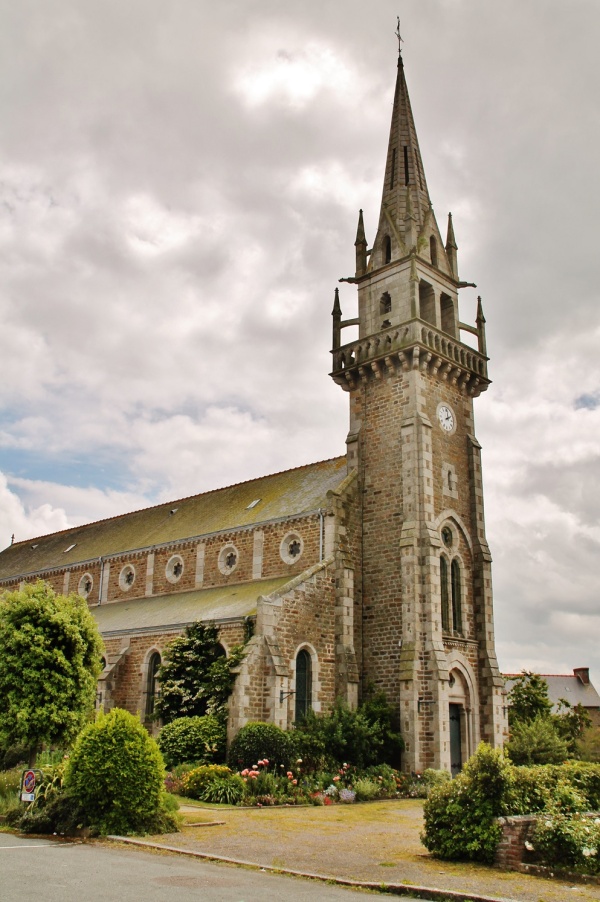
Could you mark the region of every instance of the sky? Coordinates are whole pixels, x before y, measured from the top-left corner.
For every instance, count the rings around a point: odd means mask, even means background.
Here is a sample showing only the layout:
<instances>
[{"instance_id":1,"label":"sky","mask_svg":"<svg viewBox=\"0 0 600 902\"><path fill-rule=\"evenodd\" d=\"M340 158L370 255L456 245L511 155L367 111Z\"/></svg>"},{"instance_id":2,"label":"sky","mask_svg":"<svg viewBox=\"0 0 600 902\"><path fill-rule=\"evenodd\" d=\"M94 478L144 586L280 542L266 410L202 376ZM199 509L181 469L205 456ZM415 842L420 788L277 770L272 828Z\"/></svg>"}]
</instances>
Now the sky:
<instances>
[{"instance_id":1,"label":"sky","mask_svg":"<svg viewBox=\"0 0 600 902\"><path fill-rule=\"evenodd\" d=\"M340 277L353 275L357 210L363 207L368 241L377 225L396 68L396 16L400 14L405 68L431 198L441 229L452 210L462 278L479 286L461 291L461 320L473 322L477 292L483 296L492 385L475 403L477 436L482 445L487 530L493 564L497 652L501 670L558 673L586 665L600 686L600 325L598 236L600 117L600 4L595 0L401 0L304 0L300 5L278 0L0 0L0 548L19 540L345 453L349 398L329 379L333 291ZM345 317L355 315L355 288L345 283L339 292Z\"/></svg>"}]
</instances>

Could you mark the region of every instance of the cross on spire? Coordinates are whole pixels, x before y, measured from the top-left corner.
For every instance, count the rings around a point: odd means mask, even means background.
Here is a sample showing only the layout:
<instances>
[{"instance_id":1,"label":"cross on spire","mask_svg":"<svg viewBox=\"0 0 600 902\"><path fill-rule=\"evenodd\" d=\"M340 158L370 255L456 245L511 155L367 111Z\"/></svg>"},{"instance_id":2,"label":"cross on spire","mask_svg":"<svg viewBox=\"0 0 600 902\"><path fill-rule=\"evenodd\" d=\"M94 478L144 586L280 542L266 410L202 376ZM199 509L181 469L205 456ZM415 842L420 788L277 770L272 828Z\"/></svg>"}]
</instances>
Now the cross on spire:
<instances>
[{"instance_id":1,"label":"cross on spire","mask_svg":"<svg viewBox=\"0 0 600 902\"><path fill-rule=\"evenodd\" d=\"M397 16L397 28L395 33L398 39L398 50L400 58L401 56L401 45L403 42L403 40L401 36L400 27L400 18L401 17Z\"/></svg>"}]
</instances>

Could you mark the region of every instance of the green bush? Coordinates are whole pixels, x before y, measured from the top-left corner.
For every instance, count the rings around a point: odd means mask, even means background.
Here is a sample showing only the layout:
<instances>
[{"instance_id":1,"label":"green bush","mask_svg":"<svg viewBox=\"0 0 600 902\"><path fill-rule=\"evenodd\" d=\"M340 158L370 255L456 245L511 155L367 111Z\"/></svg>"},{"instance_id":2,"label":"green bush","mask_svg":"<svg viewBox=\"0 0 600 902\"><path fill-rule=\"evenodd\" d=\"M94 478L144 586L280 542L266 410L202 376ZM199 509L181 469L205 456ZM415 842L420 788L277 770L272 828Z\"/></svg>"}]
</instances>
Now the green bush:
<instances>
[{"instance_id":1,"label":"green bush","mask_svg":"<svg viewBox=\"0 0 600 902\"><path fill-rule=\"evenodd\" d=\"M370 767L365 770L364 775L379 784L380 792L380 796L384 798L396 797L398 793L397 773L390 765L384 764Z\"/></svg>"},{"instance_id":2,"label":"green bush","mask_svg":"<svg viewBox=\"0 0 600 902\"><path fill-rule=\"evenodd\" d=\"M86 814L81 802L76 798L63 792L52 796L47 802L22 810L19 818L13 822L21 832L32 834L45 834L72 835L85 824Z\"/></svg>"},{"instance_id":3,"label":"green bush","mask_svg":"<svg viewBox=\"0 0 600 902\"><path fill-rule=\"evenodd\" d=\"M226 726L222 719L212 715L205 716L181 717L176 719L167 724L161 729L157 741L167 767L171 768L180 764L192 762L203 764L218 763L224 762L226 754Z\"/></svg>"},{"instance_id":4,"label":"green bush","mask_svg":"<svg viewBox=\"0 0 600 902\"><path fill-rule=\"evenodd\" d=\"M18 803L20 784L23 766L16 766L14 768L0 772L0 813L4 814L9 809Z\"/></svg>"},{"instance_id":5,"label":"green bush","mask_svg":"<svg viewBox=\"0 0 600 902\"><path fill-rule=\"evenodd\" d=\"M509 814L527 814L544 810L551 806L559 782L568 783L586 799L585 810L592 811L600 810L600 765L581 761L568 761L561 765L540 765L528 767L522 766L512 768L512 784L507 800Z\"/></svg>"},{"instance_id":6,"label":"green bush","mask_svg":"<svg viewBox=\"0 0 600 902\"><path fill-rule=\"evenodd\" d=\"M187 797L211 803L219 803L238 804L243 797L245 788L243 780L237 774L233 774L229 767L217 765L208 765L196 768L185 774L182 779L181 794Z\"/></svg>"},{"instance_id":7,"label":"green bush","mask_svg":"<svg viewBox=\"0 0 600 902\"><path fill-rule=\"evenodd\" d=\"M86 823L103 834L143 832L149 829L159 816L164 775L164 764L156 742L148 734L138 719L126 711L115 708L105 715L101 713L96 722L85 727L78 737L66 769L64 785L67 792L80 801L85 810Z\"/></svg>"},{"instance_id":8,"label":"green bush","mask_svg":"<svg viewBox=\"0 0 600 902\"><path fill-rule=\"evenodd\" d=\"M380 785L368 777L356 779L353 784L353 789L355 793L355 797L356 801L370 801L379 798L381 794Z\"/></svg>"},{"instance_id":9,"label":"green bush","mask_svg":"<svg viewBox=\"0 0 600 902\"><path fill-rule=\"evenodd\" d=\"M18 765L26 766L29 759L29 750L23 745L13 745L6 748L0 748L0 771L10 770Z\"/></svg>"},{"instance_id":10,"label":"green bush","mask_svg":"<svg viewBox=\"0 0 600 902\"><path fill-rule=\"evenodd\" d=\"M550 865L579 870L596 875L600 870L600 819L587 818L578 813L569 815L554 810L540 817L532 838L533 850L542 861Z\"/></svg>"},{"instance_id":11,"label":"green bush","mask_svg":"<svg viewBox=\"0 0 600 902\"><path fill-rule=\"evenodd\" d=\"M442 783L432 791L424 806L425 829L422 838L423 843L434 856L445 859L462 859L492 862L500 834L500 828L494 819L507 813L507 799L511 783L511 766L504 758L501 751L481 743L475 755L468 761L463 770L453 781Z\"/></svg>"},{"instance_id":12,"label":"green bush","mask_svg":"<svg viewBox=\"0 0 600 902\"><path fill-rule=\"evenodd\" d=\"M292 735L273 724L260 722L251 722L242 727L231 743L228 755L228 764L233 769L249 768L257 764L259 760L266 759L272 767L283 765L285 767L289 766L295 750Z\"/></svg>"},{"instance_id":13,"label":"green bush","mask_svg":"<svg viewBox=\"0 0 600 902\"><path fill-rule=\"evenodd\" d=\"M452 778L448 770L428 768L422 772L422 782L427 790L427 794L437 786L450 782Z\"/></svg>"},{"instance_id":14,"label":"green bush","mask_svg":"<svg viewBox=\"0 0 600 902\"><path fill-rule=\"evenodd\" d=\"M560 736L553 720L546 716L539 715L530 721L517 721L511 727L510 741L505 745L505 750L513 763L517 765L552 764L559 764L565 761L568 755L567 741Z\"/></svg>"},{"instance_id":15,"label":"green bush","mask_svg":"<svg viewBox=\"0 0 600 902\"><path fill-rule=\"evenodd\" d=\"M399 765L403 743L399 733L394 731L394 713L381 692L355 710L338 701L329 714L319 714L309 711L304 719L296 725L296 749L307 768L335 767L343 763L351 764L361 769L371 766L385 763Z\"/></svg>"}]
</instances>

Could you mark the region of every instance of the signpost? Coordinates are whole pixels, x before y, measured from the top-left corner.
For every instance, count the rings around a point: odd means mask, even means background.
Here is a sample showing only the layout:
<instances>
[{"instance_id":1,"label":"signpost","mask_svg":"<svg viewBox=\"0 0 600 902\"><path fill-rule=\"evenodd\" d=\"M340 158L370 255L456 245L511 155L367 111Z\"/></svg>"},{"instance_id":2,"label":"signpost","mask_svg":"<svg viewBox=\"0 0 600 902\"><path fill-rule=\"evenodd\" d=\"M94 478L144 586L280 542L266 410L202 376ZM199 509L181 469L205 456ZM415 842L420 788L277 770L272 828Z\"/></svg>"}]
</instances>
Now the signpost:
<instances>
[{"instance_id":1,"label":"signpost","mask_svg":"<svg viewBox=\"0 0 600 902\"><path fill-rule=\"evenodd\" d=\"M41 771L37 770L28 769L23 772L21 780L21 790L20 797L22 802L33 802L35 799L35 791L36 787L41 781L42 775Z\"/></svg>"}]
</instances>

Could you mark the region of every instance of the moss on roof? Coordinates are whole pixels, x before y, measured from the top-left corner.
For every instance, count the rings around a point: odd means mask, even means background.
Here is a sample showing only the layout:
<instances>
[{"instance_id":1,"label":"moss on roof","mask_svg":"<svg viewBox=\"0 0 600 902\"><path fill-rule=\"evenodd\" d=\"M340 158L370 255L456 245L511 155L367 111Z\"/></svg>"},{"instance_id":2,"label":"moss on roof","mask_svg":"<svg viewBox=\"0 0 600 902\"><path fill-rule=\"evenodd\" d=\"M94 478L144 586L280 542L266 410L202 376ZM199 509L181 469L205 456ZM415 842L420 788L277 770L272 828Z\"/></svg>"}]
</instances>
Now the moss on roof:
<instances>
[{"instance_id":1,"label":"moss on roof","mask_svg":"<svg viewBox=\"0 0 600 902\"><path fill-rule=\"evenodd\" d=\"M206 622L242 618L255 614L258 596L270 594L289 582L289 576L274 579L260 580L249 583L176 593L93 606L91 610L103 635L181 627L199 620Z\"/></svg>"},{"instance_id":2,"label":"moss on roof","mask_svg":"<svg viewBox=\"0 0 600 902\"><path fill-rule=\"evenodd\" d=\"M11 545L0 554L0 579L56 568L60 569L85 561L221 531L227 531L280 518L297 515L326 506L326 492L337 487L346 477L346 457L340 457L271 475L145 509ZM250 508L251 503L258 500L257 504Z\"/></svg>"}]
</instances>

